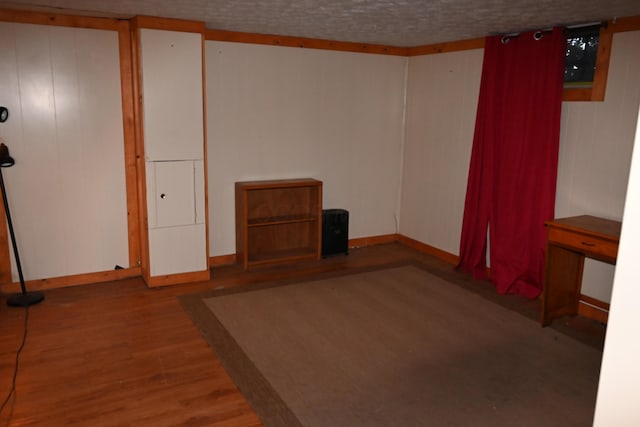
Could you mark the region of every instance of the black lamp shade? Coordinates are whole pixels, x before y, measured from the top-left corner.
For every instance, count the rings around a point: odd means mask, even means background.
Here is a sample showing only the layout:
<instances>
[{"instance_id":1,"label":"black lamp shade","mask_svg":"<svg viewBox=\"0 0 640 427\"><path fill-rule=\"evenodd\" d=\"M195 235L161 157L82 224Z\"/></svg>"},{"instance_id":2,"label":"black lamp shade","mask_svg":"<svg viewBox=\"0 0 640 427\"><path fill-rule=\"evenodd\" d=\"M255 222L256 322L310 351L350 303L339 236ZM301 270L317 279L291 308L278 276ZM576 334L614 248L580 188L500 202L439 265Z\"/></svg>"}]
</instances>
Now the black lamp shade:
<instances>
[{"instance_id":1,"label":"black lamp shade","mask_svg":"<svg viewBox=\"0 0 640 427\"><path fill-rule=\"evenodd\" d=\"M0 167L10 167L14 165L15 164L15 160L10 156L8 147L3 143L0 143Z\"/></svg>"}]
</instances>

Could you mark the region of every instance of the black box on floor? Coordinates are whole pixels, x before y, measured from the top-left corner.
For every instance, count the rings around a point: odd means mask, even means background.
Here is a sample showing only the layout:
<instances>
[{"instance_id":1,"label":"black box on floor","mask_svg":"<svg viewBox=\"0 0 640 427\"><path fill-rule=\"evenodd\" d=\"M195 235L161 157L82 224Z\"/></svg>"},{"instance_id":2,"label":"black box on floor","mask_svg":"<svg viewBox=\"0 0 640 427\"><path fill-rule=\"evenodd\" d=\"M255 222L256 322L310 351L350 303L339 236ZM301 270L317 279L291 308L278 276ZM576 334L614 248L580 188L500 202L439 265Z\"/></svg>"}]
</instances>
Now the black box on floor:
<instances>
[{"instance_id":1,"label":"black box on floor","mask_svg":"<svg viewBox=\"0 0 640 427\"><path fill-rule=\"evenodd\" d=\"M349 212L343 209L327 209L322 211L322 257L340 254L348 254L348 234Z\"/></svg>"}]
</instances>

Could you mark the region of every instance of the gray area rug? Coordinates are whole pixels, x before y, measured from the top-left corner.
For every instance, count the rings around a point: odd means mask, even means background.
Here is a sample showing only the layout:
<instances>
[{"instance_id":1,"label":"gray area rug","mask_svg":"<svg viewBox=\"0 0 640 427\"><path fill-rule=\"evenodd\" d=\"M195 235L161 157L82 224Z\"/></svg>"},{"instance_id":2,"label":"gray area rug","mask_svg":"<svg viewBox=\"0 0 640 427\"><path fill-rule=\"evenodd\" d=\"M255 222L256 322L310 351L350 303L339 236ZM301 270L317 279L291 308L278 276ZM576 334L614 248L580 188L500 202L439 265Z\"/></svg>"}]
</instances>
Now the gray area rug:
<instances>
[{"instance_id":1,"label":"gray area rug","mask_svg":"<svg viewBox=\"0 0 640 427\"><path fill-rule=\"evenodd\" d=\"M267 426L588 426L592 424L602 353L575 340L488 301L416 266L403 266L280 286L182 297L184 306L251 405Z\"/></svg>"}]
</instances>

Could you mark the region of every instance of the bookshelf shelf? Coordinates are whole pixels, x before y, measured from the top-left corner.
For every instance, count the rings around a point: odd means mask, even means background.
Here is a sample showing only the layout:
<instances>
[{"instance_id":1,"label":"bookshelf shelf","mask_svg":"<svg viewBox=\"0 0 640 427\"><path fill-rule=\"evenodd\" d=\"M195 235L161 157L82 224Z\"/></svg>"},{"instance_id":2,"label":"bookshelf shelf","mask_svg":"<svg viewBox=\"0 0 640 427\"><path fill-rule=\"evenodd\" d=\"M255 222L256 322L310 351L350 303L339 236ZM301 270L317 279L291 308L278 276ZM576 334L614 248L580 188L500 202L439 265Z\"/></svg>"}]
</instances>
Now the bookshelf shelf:
<instances>
[{"instance_id":1,"label":"bookshelf shelf","mask_svg":"<svg viewBox=\"0 0 640 427\"><path fill-rule=\"evenodd\" d=\"M237 261L246 269L256 266L300 261L321 258L321 244L322 182L314 179L306 178L304 179L238 182L235 185L236 211L236 251Z\"/></svg>"}]
</instances>

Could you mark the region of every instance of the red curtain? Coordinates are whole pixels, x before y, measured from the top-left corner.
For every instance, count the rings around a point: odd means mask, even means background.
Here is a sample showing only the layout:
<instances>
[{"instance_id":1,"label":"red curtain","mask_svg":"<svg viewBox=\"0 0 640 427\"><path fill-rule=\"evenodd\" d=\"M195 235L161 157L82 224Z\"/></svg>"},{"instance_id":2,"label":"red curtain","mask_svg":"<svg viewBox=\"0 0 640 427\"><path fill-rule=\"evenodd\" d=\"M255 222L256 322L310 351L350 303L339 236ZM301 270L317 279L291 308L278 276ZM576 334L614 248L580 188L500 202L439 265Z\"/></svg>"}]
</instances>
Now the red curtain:
<instances>
[{"instance_id":1,"label":"red curtain","mask_svg":"<svg viewBox=\"0 0 640 427\"><path fill-rule=\"evenodd\" d=\"M491 279L499 293L515 293L531 298L537 297L542 289L544 270L545 232L544 221L553 218L555 199L564 65L566 39L563 29L555 28L549 32L530 32L507 38L496 36L486 38L482 76L461 236L459 269L471 273L476 278L486 278L487 230L489 235Z\"/></svg>"}]
</instances>

